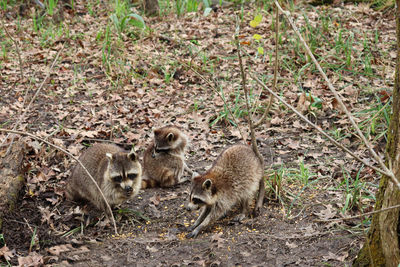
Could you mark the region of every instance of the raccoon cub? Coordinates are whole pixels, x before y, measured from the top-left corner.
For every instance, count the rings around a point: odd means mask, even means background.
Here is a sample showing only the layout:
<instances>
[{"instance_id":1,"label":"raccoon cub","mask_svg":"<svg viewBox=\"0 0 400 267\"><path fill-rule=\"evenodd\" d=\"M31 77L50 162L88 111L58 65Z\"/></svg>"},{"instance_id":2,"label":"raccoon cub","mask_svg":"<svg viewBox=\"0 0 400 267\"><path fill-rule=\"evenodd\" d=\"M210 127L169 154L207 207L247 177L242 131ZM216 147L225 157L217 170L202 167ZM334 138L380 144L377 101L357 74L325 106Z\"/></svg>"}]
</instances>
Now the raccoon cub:
<instances>
[{"instance_id":1,"label":"raccoon cub","mask_svg":"<svg viewBox=\"0 0 400 267\"><path fill-rule=\"evenodd\" d=\"M113 207L120 204L136 195L140 189L142 176L142 168L134 151L128 152L117 146L112 144L95 144L89 148L81 155L79 159L96 181L101 189L110 206ZM106 204L97 188L81 165L77 164L73 170L71 177L67 186L66 193L67 198L73 201L90 201L97 209L105 211L109 216Z\"/></svg>"},{"instance_id":2,"label":"raccoon cub","mask_svg":"<svg viewBox=\"0 0 400 267\"><path fill-rule=\"evenodd\" d=\"M192 175L192 171L186 166L184 155L188 140L187 136L177 127L173 126L166 126L154 130L154 140L147 149L144 154L144 159L143 163L144 169L144 175L142 183L142 188L157 187L155 186L164 187L169 187L185 181L188 179L182 179L184 168Z\"/></svg>"},{"instance_id":3,"label":"raccoon cub","mask_svg":"<svg viewBox=\"0 0 400 267\"><path fill-rule=\"evenodd\" d=\"M190 201L187 207L188 210L202 209L201 213L193 226L189 228L191 232L186 236L189 238L197 236L201 230L211 222L217 220L239 203L241 207L241 214L235 218L240 221L249 213L251 203L254 198L257 191L259 192L256 206L254 210L256 212L261 208L265 192L263 176L263 165L250 147L245 145L235 145L228 148L219 155L211 168L205 173L199 176L193 178L190 196Z\"/></svg>"}]
</instances>

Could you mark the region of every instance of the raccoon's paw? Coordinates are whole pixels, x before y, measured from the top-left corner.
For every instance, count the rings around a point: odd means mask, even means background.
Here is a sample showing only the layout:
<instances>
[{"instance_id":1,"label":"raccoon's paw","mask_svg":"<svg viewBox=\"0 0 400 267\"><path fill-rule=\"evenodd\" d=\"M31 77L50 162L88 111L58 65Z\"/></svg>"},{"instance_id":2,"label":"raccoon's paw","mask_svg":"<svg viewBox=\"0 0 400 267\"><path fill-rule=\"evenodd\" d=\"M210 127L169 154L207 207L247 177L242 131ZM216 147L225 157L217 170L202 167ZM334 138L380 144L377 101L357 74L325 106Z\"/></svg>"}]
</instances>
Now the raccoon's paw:
<instances>
[{"instance_id":1,"label":"raccoon's paw","mask_svg":"<svg viewBox=\"0 0 400 267\"><path fill-rule=\"evenodd\" d=\"M186 235L186 238L193 238L197 237L198 233L197 231L193 231L189 233Z\"/></svg>"},{"instance_id":2,"label":"raccoon's paw","mask_svg":"<svg viewBox=\"0 0 400 267\"><path fill-rule=\"evenodd\" d=\"M252 213L252 217L254 218L260 216L262 212L261 213L261 208L254 208L254 209Z\"/></svg>"},{"instance_id":3,"label":"raccoon's paw","mask_svg":"<svg viewBox=\"0 0 400 267\"><path fill-rule=\"evenodd\" d=\"M186 229L188 232L192 232L196 227L193 225L191 226Z\"/></svg>"},{"instance_id":4,"label":"raccoon's paw","mask_svg":"<svg viewBox=\"0 0 400 267\"><path fill-rule=\"evenodd\" d=\"M233 222L242 223L242 221L245 219L246 215L242 213L233 218Z\"/></svg>"}]
</instances>

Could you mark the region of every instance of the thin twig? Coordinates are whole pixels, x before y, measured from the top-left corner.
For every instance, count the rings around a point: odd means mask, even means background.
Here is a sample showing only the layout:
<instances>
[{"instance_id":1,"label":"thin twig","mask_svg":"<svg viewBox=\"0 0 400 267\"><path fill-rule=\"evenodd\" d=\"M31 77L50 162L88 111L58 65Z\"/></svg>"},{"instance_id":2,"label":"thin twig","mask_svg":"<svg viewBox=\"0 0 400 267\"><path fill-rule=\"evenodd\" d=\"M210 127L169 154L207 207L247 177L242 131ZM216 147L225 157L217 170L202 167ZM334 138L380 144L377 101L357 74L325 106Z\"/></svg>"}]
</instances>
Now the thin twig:
<instances>
[{"instance_id":1,"label":"thin twig","mask_svg":"<svg viewBox=\"0 0 400 267\"><path fill-rule=\"evenodd\" d=\"M11 35L8 31L4 23L4 20L2 20L2 24L3 28L7 35L12 41L14 44L16 48L17 56L18 56L20 72L21 80L22 81L24 77L23 70L23 66L20 52L18 43L13 39Z\"/></svg>"},{"instance_id":2,"label":"thin twig","mask_svg":"<svg viewBox=\"0 0 400 267\"><path fill-rule=\"evenodd\" d=\"M393 209L400 208L400 204L398 205L397 205L385 208L382 209L369 212L354 216L341 218L326 220L314 220L317 222L328 222L341 221L355 219L361 218L365 216L373 215L374 214L379 213Z\"/></svg>"},{"instance_id":3,"label":"thin twig","mask_svg":"<svg viewBox=\"0 0 400 267\"><path fill-rule=\"evenodd\" d=\"M13 127L13 130L16 130L19 125L25 116L28 111L29 111L30 107L35 100L39 94L46 81L47 81L51 74L51 70L52 70L60 54L64 47L64 43L61 48L57 53L55 58L52 63L45 78L40 85L35 94L32 98L25 110L18 119L16 123ZM14 138L14 136L13 136L8 149L6 153L6 155L9 153L13 144ZM9 138L10 134L8 134L3 140L1 144L4 144L7 139Z\"/></svg>"},{"instance_id":4,"label":"thin twig","mask_svg":"<svg viewBox=\"0 0 400 267\"><path fill-rule=\"evenodd\" d=\"M82 163L79 159L66 150L60 147L34 135L30 133L21 131L11 130L0 128L0 132L4 132L28 136L32 138L47 144L48 145L53 147L66 154L76 161L84 170L88 175L97 188L106 204L107 208L111 215L111 219L114 226L114 230L116 235L118 234L115 220L113 215L112 210L101 189L94 178Z\"/></svg>"},{"instance_id":5,"label":"thin twig","mask_svg":"<svg viewBox=\"0 0 400 267\"><path fill-rule=\"evenodd\" d=\"M264 171L264 161L263 157L259 151L255 135L255 128L253 123L251 111L250 111L249 94L248 89L246 83L246 73L245 73L241 54L240 43L238 39L238 35L236 35L235 38L236 43L240 69L242 78L242 86L244 91L245 97L246 107L248 114L247 119L248 117L248 121L250 128L250 133L252 148L254 152L259 159L261 164L262 164L262 168Z\"/></svg>"},{"instance_id":6,"label":"thin twig","mask_svg":"<svg viewBox=\"0 0 400 267\"><path fill-rule=\"evenodd\" d=\"M385 165L383 161L376 153L372 146L368 141L355 122L353 117L344 104L341 98L335 89L325 73L314 56L307 44L300 33L297 27L294 23L288 11L284 11L276 0L275 0L275 4L279 9L286 17L288 21L291 25L296 34L306 50L308 54L319 71L326 82L330 90L333 94L335 98L338 102L341 108L345 113L349 119L352 125L372 155L375 160L380 166L384 171L385 175L387 175L400 190L400 183L397 179L392 171Z\"/></svg>"},{"instance_id":7,"label":"thin twig","mask_svg":"<svg viewBox=\"0 0 400 267\"><path fill-rule=\"evenodd\" d=\"M343 150L360 162L364 164L366 166L373 169L378 172L384 175L388 175L389 177L389 173L374 166L368 163L356 155L351 151L350 150L339 143L326 133L318 126L313 123L309 120L292 106L283 99L271 89L269 88L255 76L250 74L251 77L261 86L272 94L278 99L286 106L299 116L299 117L319 132L335 145Z\"/></svg>"},{"instance_id":8,"label":"thin twig","mask_svg":"<svg viewBox=\"0 0 400 267\"><path fill-rule=\"evenodd\" d=\"M278 58L279 38L279 10L280 9L276 8L275 29L275 52L274 71L273 88L271 88L275 91L277 91L277 81L278 65L279 61ZM263 123L267 116L270 110L274 98L272 94L271 94L269 98L268 104L264 111L264 113L260 119L258 121L254 123L254 127L258 127L259 126Z\"/></svg>"}]
</instances>

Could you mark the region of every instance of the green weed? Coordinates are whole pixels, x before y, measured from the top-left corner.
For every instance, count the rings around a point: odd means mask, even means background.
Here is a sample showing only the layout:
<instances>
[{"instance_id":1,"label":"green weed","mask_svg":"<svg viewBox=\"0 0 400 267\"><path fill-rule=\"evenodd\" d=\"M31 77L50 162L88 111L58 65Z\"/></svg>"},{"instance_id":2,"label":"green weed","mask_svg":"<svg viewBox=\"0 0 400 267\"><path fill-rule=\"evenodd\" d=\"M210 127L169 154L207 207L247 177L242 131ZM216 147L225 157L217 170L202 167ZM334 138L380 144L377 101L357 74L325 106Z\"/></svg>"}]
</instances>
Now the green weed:
<instances>
[{"instance_id":1,"label":"green weed","mask_svg":"<svg viewBox=\"0 0 400 267\"><path fill-rule=\"evenodd\" d=\"M354 114L358 117L364 117L365 119L361 121L359 125L360 129L364 132L366 136L373 140L374 143L382 138L386 140L387 136L387 131L389 124L390 120L391 104L391 98L389 98L385 104L381 102L379 96L376 96L376 102L372 104L369 108L363 111Z\"/></svg>"},{"instance_id":2,"label":"green weed","mask_svg":"<svg viewBox=\"0 0 400 267\"><path fill-rule=\"evenodd\" d=\"M58 0L46 0L45 3L47 14L49 14L51 17L54 13L54 11L57 6Z\"/></svg>"},{"instance_id":3,"label":"green weed","mask_svg":"<svg viewBox=\"0 0 400 267\"><path fill-rule=\"evenodd\" d=\"M29 248L29 252L31 252L33 247L36 243L37 238L36 234L37 230L37 227L35 226L31 239Z\"/></svg>"},{"instance_id":4,"label":"green weed","mask_svg":"<svg viewBox=\"0 0 400 267\"><path fill-rule=\"evenodd\" d=\"M374 194L366 189L366 183L360 180L360 175L362 168L358 171L355 178L351 177L350 173L342 167L343 181L335 189L343 191L344 200L343 207L341 211L343 214L347 211L353 210L358 208L362 209L362 199L376 200Z\"/></svg>"},{"instance_id":5,"label":"green weed","mask_svg":"<svg viewBox=\"0 0 400 267\"><path fill-rule=\"evenodd\" d=\"M81 225L81 226L76 227L72 229L69 231L68 231L61 236L63 237L68 237L76 233L82 232L84 230L84 226L82 222Z\"/></svg>"}]
</instances>

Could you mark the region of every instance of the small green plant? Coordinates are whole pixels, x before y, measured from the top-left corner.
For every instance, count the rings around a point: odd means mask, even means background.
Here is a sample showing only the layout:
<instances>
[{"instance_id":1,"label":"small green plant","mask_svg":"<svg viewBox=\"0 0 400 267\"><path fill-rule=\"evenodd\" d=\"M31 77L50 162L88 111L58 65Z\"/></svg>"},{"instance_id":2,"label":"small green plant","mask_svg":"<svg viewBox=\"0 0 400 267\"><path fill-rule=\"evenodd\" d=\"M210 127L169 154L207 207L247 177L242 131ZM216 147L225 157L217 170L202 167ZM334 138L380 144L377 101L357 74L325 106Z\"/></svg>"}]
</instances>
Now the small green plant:
<instances>
[{"instance_id":1,"label":"small green plant","mask_svg":"<svg viewBox=\"0 0 400 267\"><path fill-rule=\"evenodd\" d=\"M1 0L0 3L1 8L5 11L7 10L7 4L8 6L7 0Z\"/></svg>"},{"instance_id":2,"label":"small green plant","mask_svg":"<svg viewBox=\"0 0 400 267\"><path fill-rule=\"evenodd\" d=\"M59 0L46 0L45 4L47 13L48 14L51 16L54 14L54 11L57 5L58 1Z\"/></svg>"},{"instance_id":3,"label":"small green plant","mask_svg":"<svg viewBox=\"0 0 400 267\"><path fill-rule=\"evenodd\" d=\"M358 171L355 178L352 178L348 171L342 168L343 177L343 181L339 184L338 189L343 190L344 194L344 202L342 210L343 215L347 211L352 210L358 208L360 203L361 203L361 199L366 197L363 193L365 186L366 188L366 183L360 181L360 175L362 168ZM374 197L373 194L367 198Z\"/></svg>"},{"instance_id":4,"label":"small green plant","mask_svg":"<svg viewBox=\"0 0 400 267\"><path fill-rule=\"evenodd\" d=\"M382 138L386 139L386 135L390 120L390 110L391 98L385 89L380 92L389 98L386 101L385 105L381 100L379 96L376 96L376 103L371 105L370 108L355 114L357 116L362 117L366 118L359 124L360 129L364 132L366 136L373 140L375 142Z\"/></svg>"},{"instance_id":5,"label":"small green plant","mask_svg":"<svg viewBox=\"0 0 400 267\"><path fill-rule=\"evenodd\" d=\"M279 200L283 205L282 196L282 178L284 174L285 169L281 167L278 171L274 171L274 173L269 176L269 179L266 179L266 183L268 188L270 189L267 193L267 197L274 200Z\"/></svg>"},{"instance_id":6,"label":"small green plant","mask_svg":"<svg viewBox=\"0 0 400 267\"><path fill-rule=\"evenodd\" d=\"M114 10L113 14L111 14L110 18L113 23L115 28L117 31L120 38L122 37L122 33L124 33L128 30L128 26L130 25L134 26L134 27L142 30L146 29L146 26L143 18L139 15L135 13L131 13L128 6L126 1L124 1L116 0L114 6Z\"/></svg>"},{"instance_id":7,"label":"small green plant","mask_svg":"<svg viewBox=\"0 0 400 267\"><path fill-rule=\"evenodd\" d=\"M63 237L68 237L76 233L81 232L83 231L84 227L83 223L81 223L81 226L76 227L72 229L69 231L68 231L61 236Z\"/></svg>"},{"instance_id":8,"label":"small green plant","mask_svg":"<svg viewBox=\"0 0 400 267\"><path fill-rule=\"evenodd\" d=\"M35 246L37 238L36 231L37 233L37 228L36 225L32 234L31 241L30 240L29 254L32 250L33 246Z\"/></svg>"},{"instance_id":9,"label":"small green plant","mask_svg":"<svg viewBox=\"0 0 400 267\"><path fill-rule=\"evenodd\" d=\"M4 235L2 234L0 234L0 247L2 247L6 245L5 238L4 240Z\"/></svg>"}]
</instances>

